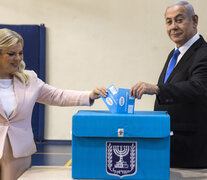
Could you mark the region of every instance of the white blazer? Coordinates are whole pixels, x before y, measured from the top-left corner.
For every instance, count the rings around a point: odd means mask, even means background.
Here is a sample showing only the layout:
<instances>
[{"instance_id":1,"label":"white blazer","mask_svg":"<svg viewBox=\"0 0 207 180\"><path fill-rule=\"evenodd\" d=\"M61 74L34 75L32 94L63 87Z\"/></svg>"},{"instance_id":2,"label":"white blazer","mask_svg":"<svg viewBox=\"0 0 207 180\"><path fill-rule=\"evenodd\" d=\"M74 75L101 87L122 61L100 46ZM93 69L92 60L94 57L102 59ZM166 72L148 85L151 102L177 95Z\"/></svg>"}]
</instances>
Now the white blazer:
<instances>
[{"instance_id":1,"label":"white blazer","mask_svg":"<svg viewBox=\"0 0 207 180\"><path fill-rule=\"evenodd\" d=\"M23 84L18 78L14 76L13 81L14 88L14 92L16 97L17 106L9 118L6 117L5 113L2 109L1 103L0 106L0 158L2 157L5 140L7 135L8 135L11 145L14 157L21 157L28 156L36 152L36 146L33 138L33 134L31 124L31 120L33 108L36 102L44 104L60 106L79 106L90 105L89 98L89 92L83 91L63 90L55 88L45 83L39 79L34 71L25 71L30 77L30 83L27 85Z\"/></svg>"}]
</instances>

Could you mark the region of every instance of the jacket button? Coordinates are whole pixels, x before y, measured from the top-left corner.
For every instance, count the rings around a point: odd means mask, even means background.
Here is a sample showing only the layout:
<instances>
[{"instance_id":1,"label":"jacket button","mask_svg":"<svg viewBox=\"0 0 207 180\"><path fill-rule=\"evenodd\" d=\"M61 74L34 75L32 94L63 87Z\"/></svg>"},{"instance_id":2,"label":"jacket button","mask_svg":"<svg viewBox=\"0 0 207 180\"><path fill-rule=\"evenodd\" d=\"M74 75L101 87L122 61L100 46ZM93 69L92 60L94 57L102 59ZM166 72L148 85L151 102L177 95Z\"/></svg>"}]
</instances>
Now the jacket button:
<instances>
[{"instance_id":1,"label":"jacket button","mask_svg":"<svg viewBox=\"0 0 207 180\"><path fill-rule=\"evenodd\" d=\"M7 123L4 123L4 125L9 126L9 122L5 122Z\"/></svg>"}]
</instances>

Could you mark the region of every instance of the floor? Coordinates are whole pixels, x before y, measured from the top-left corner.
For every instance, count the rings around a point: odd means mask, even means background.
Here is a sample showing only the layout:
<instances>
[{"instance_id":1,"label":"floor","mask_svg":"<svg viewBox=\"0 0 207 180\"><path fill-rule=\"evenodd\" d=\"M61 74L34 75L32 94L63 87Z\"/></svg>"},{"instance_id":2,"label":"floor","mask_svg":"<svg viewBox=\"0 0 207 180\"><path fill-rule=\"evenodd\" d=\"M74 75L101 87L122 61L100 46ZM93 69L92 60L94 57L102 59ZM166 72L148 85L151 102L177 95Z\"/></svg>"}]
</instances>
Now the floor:
<instances>
[{"instance_id":1,"label":"floor","mask_svg":"<svg viewBox=\"0 0 207 180\"><path fill-rule=\"evenodd\" d=\"M34 166L30 169L17 180L73 180L71 177L71 167L57 166L59 167L53 166ZM192 170L184 169L171 169L170 172L170 180L207 180L207 169L201 169L203 170L196 169Z\"/></svg>"},{"instance_id":2,"label":"floor","mask_svg":"<svg viewBox=\"0 0 207 180\"><path fill-rule=\"evenodd\" d=\"M72 156L71 152L72 150L71 145L71 141L47 141L40 143L36 143L37 148L37 152L36 153L32 155L32 167L23 174L18 180L70 180L71 178L71 167L72 161L71 156Z\"/></svg>"},{"instance_id":3,"label":"floor","mask_svg":"<svg viewBox=\"0 0 207 180\"><path fill-rule=\"evenodd\" d=\"M71 166L72 161L71 156L72 156L71 151L71 142L67 141L59 141L61 142L55 141L47 141L49 142L39 143L36 144L37 148L37 153L35 153L32 157L32 166L67 166L65 167Z\"/></svg>"},{"instance_id":4,"label":"floor","mask_svg":"<svg viewBox=\"0 0 207 180\"><path fill-rule=\"evenodd\" d=\"M37 153L35 153L32 157L32 167L23 174L18 180L72 180L71 175L71 171L72 167L71 166L72 162L71 155L71 143L69 142L46 142L44 143L37 143ZM207 180L207 169L170 169L170 180Z\"/></svg>"}]
</instances>

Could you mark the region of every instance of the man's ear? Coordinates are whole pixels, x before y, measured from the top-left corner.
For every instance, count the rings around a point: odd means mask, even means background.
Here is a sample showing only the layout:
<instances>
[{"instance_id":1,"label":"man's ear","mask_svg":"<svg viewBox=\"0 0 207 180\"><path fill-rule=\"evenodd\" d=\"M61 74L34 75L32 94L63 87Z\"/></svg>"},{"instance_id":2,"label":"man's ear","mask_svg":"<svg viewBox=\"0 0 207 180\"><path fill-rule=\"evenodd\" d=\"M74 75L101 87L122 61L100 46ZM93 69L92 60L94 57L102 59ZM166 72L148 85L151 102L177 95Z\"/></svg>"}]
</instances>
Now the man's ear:
<instances>
[{"instance_id":1,"label":"man's ear","mask_svg":"<svg viewBox=\"0 0 207 180\"><path fill-rule=\"evenodd\" d=\"M194 28L197 28L198 22L198 16L196 14L192 16L192 17Z\"/></svg>"}]
</instances>

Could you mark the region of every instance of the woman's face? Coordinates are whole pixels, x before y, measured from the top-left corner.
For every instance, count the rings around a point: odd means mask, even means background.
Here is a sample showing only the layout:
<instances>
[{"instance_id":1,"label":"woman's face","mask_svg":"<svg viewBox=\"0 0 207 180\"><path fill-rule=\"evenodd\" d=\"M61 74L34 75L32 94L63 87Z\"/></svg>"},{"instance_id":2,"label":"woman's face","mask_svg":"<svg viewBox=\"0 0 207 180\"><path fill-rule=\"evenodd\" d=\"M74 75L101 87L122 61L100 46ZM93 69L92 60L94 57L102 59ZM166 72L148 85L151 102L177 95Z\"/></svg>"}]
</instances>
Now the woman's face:
<instances>
[{"instance_id":1,"label":"woman's face","mask_svg":"<svg viewBox=\"0 0 207 180\"><path fill-rule=\"evenodd\" d=\"M18 67L23 58L23 48L21 43L20 42L8 48L2 50L0 54L0 78L11 78L11 74L17 71L18 69Z\"/></svg>"}]
</instances>

